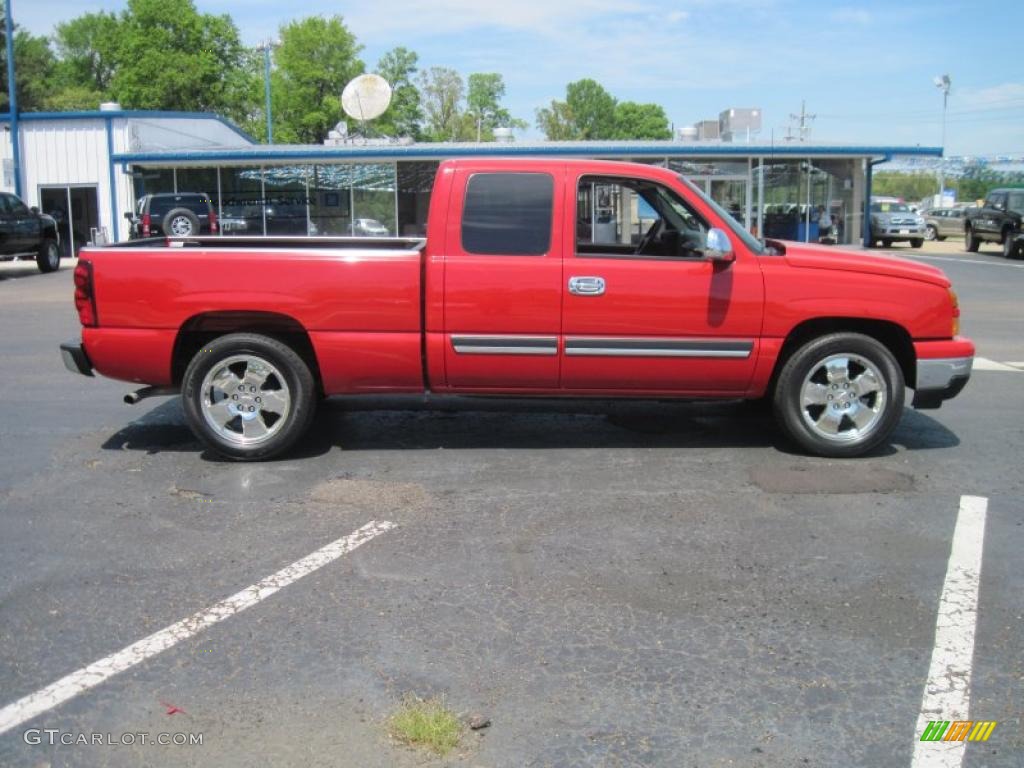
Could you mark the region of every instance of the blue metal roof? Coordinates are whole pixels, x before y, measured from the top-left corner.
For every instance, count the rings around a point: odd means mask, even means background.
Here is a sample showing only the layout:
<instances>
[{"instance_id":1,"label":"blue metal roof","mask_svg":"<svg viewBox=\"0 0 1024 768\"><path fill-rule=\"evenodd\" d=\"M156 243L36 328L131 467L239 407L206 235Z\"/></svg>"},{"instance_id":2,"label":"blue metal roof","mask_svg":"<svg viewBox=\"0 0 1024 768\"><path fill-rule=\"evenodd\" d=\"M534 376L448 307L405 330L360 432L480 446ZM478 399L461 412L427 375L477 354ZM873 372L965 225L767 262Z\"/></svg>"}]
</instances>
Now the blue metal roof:
<instances>
[{"instance_id":1,"label":"blue metal roof","mask_svg":"<svg viewBox=\"0 0 1024 768\"><path fill-rule=\"evenodd\" d=\"M942 147L917 147L808 144L774 146L759 144L732 144L721 142L620 142L580 141L576 142L532 142L464 144L447 143L373 146L259 145L240 149L191 150L118 154L113 157L114 162L148 164L171 163L283 163L304 160L342 161L347 160L437 160L460 157L530 156L558 157L862 157L890 159L897 156L942 157Z\"/></svg>"},{"instance_id":2,"label":"blue metal roof","mask_svg":"<svg viewBox=\"0 0 1024 768\"><path fill-rule=\"evenodd\" d=\"M300 161L389 160L433 160L464 157L523 156L613 158L667 157L671 158L710 157L726 158L767 157L851 157L891 159L896 156L942 157L943 151L941 147L813 144L787 144L779 146L745 143L664 141L626 142L581 141L575 142L452 143L326 146L316 145L259 145L241 149L190 150L118 154L113 157L114 162L143 164L226 163L277 164Z\"/></svg>"},{"instance_id":3,"label":"blue metal roof","mask_svg":"<svg viewBox=\"0 0 1024 768\"><path fill-rule=\"evenodd\" d=\"M255 145L258 141L227 119L214 113L181 111L141 110L87 110L85 111L50 112L18 112L18 121L59 121L89 119L128 118L144 119L163 118L207 120L216 120L230 129L238 135ZM0 122L9 122L11 118L10 113L0 113Z\"/></svg>"}]
</instances>

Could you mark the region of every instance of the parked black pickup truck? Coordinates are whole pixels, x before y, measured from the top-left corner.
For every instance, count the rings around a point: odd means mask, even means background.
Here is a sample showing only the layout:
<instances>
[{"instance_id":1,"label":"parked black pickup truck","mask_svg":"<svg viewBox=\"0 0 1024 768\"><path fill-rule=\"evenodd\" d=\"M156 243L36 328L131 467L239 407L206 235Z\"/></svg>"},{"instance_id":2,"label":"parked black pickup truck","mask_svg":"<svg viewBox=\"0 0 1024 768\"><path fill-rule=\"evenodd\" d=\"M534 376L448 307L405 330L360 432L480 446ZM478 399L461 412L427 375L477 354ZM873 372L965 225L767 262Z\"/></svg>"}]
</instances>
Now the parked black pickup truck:
<instances>
[{"instance_id":1,"label":"parked black pickup truck","mask_svg":"<svg viewBox=\"0 0 1024 768\"><path fill-rule=\"evenodd\" d=\"M967 214L965 224L965 242L967 251L976 252L982 242L996 242L1002 245L1003 255L1008 258L1015 258L1021 255L1024 248L1024 231L1022 231L1022 218L1024 218L1024 189L995 189L988 194L982 207L970 210Z\"/></svg>"},{"instance_id":2,"label":"parked black pickup truck","mask_svg":"<svg viewBox=\"0 0 1024 768\"><path fill-rule=\"evenodd\" d=\"M59 236L56 221L51 217L41 213L35 208L30 209L16 195L8 193L0 193L0 262L19 258L34 258L41 272L51 272L58 269L61 254Z\"/></svg>"}]
</instances>

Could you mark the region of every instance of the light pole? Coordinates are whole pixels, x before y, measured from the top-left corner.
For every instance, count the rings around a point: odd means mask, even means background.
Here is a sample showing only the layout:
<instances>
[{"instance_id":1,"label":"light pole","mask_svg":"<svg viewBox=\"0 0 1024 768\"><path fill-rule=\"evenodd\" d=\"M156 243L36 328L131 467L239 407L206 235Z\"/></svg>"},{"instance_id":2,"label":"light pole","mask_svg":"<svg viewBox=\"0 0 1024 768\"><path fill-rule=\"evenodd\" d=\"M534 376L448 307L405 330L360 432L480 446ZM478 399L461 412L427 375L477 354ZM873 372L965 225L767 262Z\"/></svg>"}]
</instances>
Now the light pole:
<instances>
[{"instance_id":1,"label":"light pole","mask_svg":"<svg viewBox=\"0 0 1024 768\"><path fill-rule=\"evenodd\" d=\"M476 139L477 143L481 143L482 133L482 122L485 117L490 118L495 116L492 110L484 108L485 109L473 110L467 110L468 113L476 116L477 128L477 135Z\"/></svg>"},{"instance_id":2,"label":"light pole","mask_svg":"<svg viewBox=\"0 0 1024 768\"><path fill-rule=\"evenodd\" d=\"M944 74L933 78L934 85L941 90L943 95L942 135L941 144L943 155L940 159L938 172L939 192L940 199L939 206L942 206L944 194L944 162L946 135L946 118L948 101L951 85L951 80L949 74Z\"/></svg>"},{"instance_id":3,"label":"light pole","mask_svg":"<svg viewBox=\"0 0 1024 768\"><path fill-rule=\"evenodd\" d=\"M258 46L258 50L262 51L264 55L265 104L265 109L267 140L268 144L273 144L272 121L271 96L271 54L272 50L275 46L275 42L271 39L267 39Z\"/></svg>"},{"instance_id":4,"label":"light pole","mask_svg":"<svg viewBox=\"0 0 1024 768\"><path fill-rule=\"evenodd\" d=\"M4 11L5 15L5 23L7 70L10 124L10 131L12 150L12 168L15 193L20 197L22 193L20 170L20 131L18 119L18 111L14 49L14 27L11 10L11 0L6 0Z\"/></svg>"}]
</instances>

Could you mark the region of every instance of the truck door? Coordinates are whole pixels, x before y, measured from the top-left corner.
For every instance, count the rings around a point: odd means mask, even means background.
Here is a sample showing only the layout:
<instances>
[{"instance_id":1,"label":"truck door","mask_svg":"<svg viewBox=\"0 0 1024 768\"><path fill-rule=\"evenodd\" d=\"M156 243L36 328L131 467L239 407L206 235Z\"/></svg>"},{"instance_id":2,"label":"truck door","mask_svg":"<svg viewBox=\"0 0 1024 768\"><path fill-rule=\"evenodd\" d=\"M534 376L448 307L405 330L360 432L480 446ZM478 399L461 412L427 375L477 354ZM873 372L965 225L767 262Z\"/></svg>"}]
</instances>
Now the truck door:
<instances>
[{"instance_id":1,"label":"truck door","mask_svg":"<svg viewBox=\"0 0 1024 768\"><path fill-rule=\"evenodd\" d=\"M612 392L716 394L745 391L752 377L762 323L764 290L758 258L741 248L740 238L729 232L737 258L733 263L713 263L704 258L705 239L712 222L688 196L697 196L690 189L653 180L612 176L579 175L566 180L567 207L573 200L577 214L569 219L564 237L575 245L564 261L562 388L570 390L599 390Z\"/></svg>"},{"instance_id":2,"label":"truck door","mask_svg":"<svg viewBox=\"0 0 1024 768\"><path fill-rule=\"evenodd\" d=\"M457 169L449 205L444 272L444 341L447 385L456 389L524 390L557 388L559 375L558 343L561 319L561 229L552 225L560 219L560 182L551 171L479 170Z\"/></svg>"},{"instance_id":3,"label":"truck door","mask_svg":"<svg viewBox=\"0 0 1024 768\"><path fill-rule=\"evenodd\" d=\"M19 246L16 233L15 218L10 209L9 200L10 195L4 194L0 194L0 254L7 255L14 254L19 252Z\"/></svg>"}]
</instances>

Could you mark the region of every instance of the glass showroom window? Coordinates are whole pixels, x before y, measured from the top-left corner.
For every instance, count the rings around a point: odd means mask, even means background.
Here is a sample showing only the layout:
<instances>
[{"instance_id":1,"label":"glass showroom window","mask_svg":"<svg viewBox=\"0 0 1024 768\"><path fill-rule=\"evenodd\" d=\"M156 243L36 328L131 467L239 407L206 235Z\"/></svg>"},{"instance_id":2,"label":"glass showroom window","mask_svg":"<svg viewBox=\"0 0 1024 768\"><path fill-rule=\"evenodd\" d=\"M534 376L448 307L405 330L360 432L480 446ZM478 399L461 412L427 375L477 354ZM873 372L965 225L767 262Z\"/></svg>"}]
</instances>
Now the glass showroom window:
<instances>
[{"instance_id":1,"label":"glass showroom window","mask_svg":"<svg viewBox=\"0 0 1024 768\"><path fill-rule=\"evenodd\" d=\"M310 216L311 225L319 235L350 235L352 223L351 166L342 164L315 166L309 182Z\"/></svg>"},{"instance_id":2,"label":"glass showroom window","mask_svg":"<svg viewBox=\"0 0 1024 768\"><path fill-rule=\"evenodd\" d=\"M353 185L352 193L353 201L353 235L359 236L378 237L396 236L397 232L396 213L396 169L394 164L378 164L351 165Z\"/></svg>"},{"instance_id":3,"label":"glass showroom window","mask_svg":"<svg viewBox=\"0 0 1024 768\"><path fill-rule=\"evenodd\" d=\"M221 168L221 207L220 228L224 235L264 235L262 170L258 167Z\"/></svg>"},{"instance_id":4,"label":"glass showroom window","mask_svg":"<svg viewBox=\"0 0 1024 768\"><path fill-rule=\"evenodd\" d=\"M302 236L319 234L311 219L309 188L309 181L315 172L313 166L274 166L264 168L264 184L266 231L268 235L279 235Z\"/></svg>"}]
</instances>

